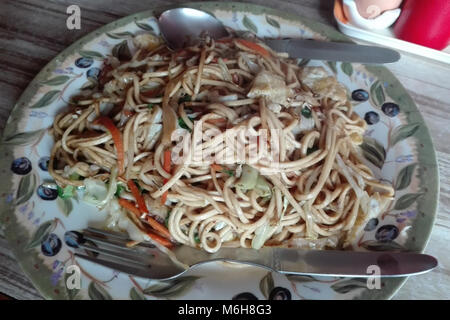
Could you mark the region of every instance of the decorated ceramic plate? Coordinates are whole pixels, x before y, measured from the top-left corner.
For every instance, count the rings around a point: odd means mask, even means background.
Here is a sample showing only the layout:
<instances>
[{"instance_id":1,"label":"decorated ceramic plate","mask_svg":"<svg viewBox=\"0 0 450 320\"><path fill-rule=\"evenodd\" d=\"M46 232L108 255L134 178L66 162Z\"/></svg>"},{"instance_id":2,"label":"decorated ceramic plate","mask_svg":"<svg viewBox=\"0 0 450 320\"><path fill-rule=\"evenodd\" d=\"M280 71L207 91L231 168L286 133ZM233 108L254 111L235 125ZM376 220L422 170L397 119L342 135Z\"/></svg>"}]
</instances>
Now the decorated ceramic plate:
<instances>
[{"instance_id":1,"label":"decorated ceramic plate","mask_svg":"<svg viewBox=\"0 0 450 320\"><path fill-rule=\"evenodd\" d=\"M45 298L52 299L325 299L389 299L406 279L383 279L380 288L369 290L365 281L360 279L304 276L288 277L251 266L239 267L222 263L206 264L171 282L157 282L130 276L74 257L71 250L72 239L66 236L66 231L82 229L88 225L101 225L106 216L95 208L80 201L59 198L55 190L46 188L46 183L52 180L47 167L53 140L47 131L56 114L67 105L67 101L92 79L97 78L105 56L124 49L137 32L159 32L154 14L158 11L146 11L119 20L103 27L73 44L47 65L34 79L14 107L3 134L1 152L1 221L6 237L22 268ZM368 164L378 178L392 185L396 191L395 200L385 212L370 220L352 245L352 250L396 250L423 251L429 237L435 216L438 196L438 173L435 153L429 132L415 104L397 79L384 67L345 63L332 63L302 60L301 64L320 65L347 87L356 111L369 124L361 147ZM209 12L233 29L252 31L261 37L296 37L335 41L349 41L346 37L327 26L283 12L249 4L204 2L189 5ZM77 265L81 272L81 288L67 289L65 280L69 274L66 269L70 265Z\"/></svg>"}]
</instances>

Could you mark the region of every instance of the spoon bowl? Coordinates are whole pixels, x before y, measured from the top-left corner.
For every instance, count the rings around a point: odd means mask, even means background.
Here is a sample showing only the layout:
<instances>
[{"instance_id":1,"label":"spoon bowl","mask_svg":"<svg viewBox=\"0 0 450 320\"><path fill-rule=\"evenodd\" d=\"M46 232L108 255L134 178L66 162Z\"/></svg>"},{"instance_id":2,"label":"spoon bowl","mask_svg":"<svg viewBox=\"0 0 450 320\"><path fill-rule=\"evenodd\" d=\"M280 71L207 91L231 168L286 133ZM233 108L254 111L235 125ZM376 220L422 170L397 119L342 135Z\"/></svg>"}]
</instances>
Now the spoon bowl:
<instances>
[{"instance_id":1,"label":"spoon bowl","mask_svg":"<svg viewBox=\"0 0 450 320\"><path fill-rule=\"evenodd\" d=\"M190 8L177 8L164 11L159 18L159 24L161 35L167 44L167 46L173 50L177 50L187 46L193 44L201 38L201 36L207 35L215 39L219 39L230 35L221 22L211 15L203 11Z\"/></svg>"}]
</instances>

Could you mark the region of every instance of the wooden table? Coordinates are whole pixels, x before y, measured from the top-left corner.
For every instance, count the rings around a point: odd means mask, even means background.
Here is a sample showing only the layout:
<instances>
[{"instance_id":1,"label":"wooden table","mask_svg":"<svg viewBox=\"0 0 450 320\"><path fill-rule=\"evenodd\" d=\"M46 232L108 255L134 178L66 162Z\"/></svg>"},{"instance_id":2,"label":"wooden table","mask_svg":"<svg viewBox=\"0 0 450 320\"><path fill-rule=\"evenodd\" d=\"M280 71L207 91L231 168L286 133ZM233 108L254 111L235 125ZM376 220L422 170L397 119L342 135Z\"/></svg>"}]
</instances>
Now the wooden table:
<instances>
[{"instance_id":1,"label":"wooden table","mask_svg":"<svg viewBox=\"0 0 450 320\"><path fill-rule=\"evenodd\" d=\"M127 15L169 3L182 3L187 1L133 0L47 0L2 0L0 4L0 111L0 132L4 127L7 119L12 108L22 92L43 66L65 48L84 35L107 23ZM404 54L399 62L388 66L407 89L419 107L431 132L437 151L440 168L440 200L438 217L426 252L439 258L440 266L432 272L408 280L395 297L395 299L450 299L450 255L448 251L450 240L450 105L450 66L437 64L411 55ZM20 269L0 230L0 292L17 299L43 299ZM275 8L296 13L335 26L332 14L333 0L280 0L273 2L258 0L247 0L247 2L271 6ZM82 26L81 30L68 31L65 26L67 16L66 8L74 3L81 7Z\"/></svg>"}]
</instances>

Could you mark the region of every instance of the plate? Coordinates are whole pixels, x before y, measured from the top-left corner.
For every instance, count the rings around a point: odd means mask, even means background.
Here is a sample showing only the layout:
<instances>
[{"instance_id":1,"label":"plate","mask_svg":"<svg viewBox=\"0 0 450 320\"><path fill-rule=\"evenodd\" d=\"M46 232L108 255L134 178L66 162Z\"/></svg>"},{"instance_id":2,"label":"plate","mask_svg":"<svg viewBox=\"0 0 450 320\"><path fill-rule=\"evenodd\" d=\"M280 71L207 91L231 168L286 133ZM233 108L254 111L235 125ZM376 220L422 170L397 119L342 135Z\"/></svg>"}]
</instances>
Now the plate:
<instances>
[{"instance_id":1,"label":"plate","mask_svg":"<svg viewBox=\"0 0 450 320\"><path fill-rule=\"evenodd\" d=\"M47 65L30 84L14 107L4 132L0 153L1 165L1 222L5 230L5 235L20 265L42 295L48 299L301 299L389 299L406 279L402 278L382 280L380 289L368 289L366 281L361 279L304 276L288 277L259 268L220 263L208 264L191 271L176 281L162 283L134 277L72 257L70 239L64 238L67 231L100 225L106 214L80 201L58 199L55 193L42 185L52 179L47 170L47 162L53 141L47 131L56 114L90 77L97 78L104 56L129 44L132 34L139 32L159 32L154 14L168 8L159 8L129 16L107 25L88 35L70 46ZM429 237L435 216L438 196L438 173L435 153L429 132L414 102L396 78L384 67L302 60L301 64L322 65L347 87L356 111L369 125L362 148L368 164L379 178L396 186L396 198L389 210L368 222L363 233L352 244L353 250L387 250L400 249L418 252L423 251ZM238 3L201 2L187 5L210 12L229 27L256 32L258 36L315 38L319 40L350 41L344 35L325 25L289 14L260 6ZM71 265L77 266L81 275L81 287L68 289L66 284L73 272Z\"/></svg>"}]
</instances>

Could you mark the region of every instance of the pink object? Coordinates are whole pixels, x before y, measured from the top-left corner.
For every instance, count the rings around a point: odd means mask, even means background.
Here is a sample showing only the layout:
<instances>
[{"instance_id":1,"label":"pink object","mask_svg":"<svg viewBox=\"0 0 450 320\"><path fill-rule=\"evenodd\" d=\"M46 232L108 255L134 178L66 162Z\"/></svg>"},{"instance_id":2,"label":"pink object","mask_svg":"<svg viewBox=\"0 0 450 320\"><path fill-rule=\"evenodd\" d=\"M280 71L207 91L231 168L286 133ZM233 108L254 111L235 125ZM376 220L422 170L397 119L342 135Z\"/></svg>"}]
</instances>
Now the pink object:
<instances>
[{"instance_id":1,"label":"pink object","mask_svg":"<svg viewBox=\"0 0 450 320\"><path fill-rule=\"evenodd\" d=\"M394 27L394 32L397 37L403 40L439 50L446 48L450 40L450 0L406 0L402 9L401 14Z\"/></svg>"},{"instance_id":2,"label":"pink object","mask_svg":"<svg viewBox=\"0 0 450 320\"><path fill-rule=\"evenodd\" d=\"M375 18L385 11L388 10L392 10L398 8L403 0L355 0L356 5L359 13L363 18L367 19L371 19Z\"/></svg>"}]
</instances>

